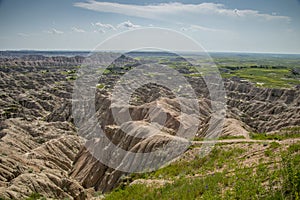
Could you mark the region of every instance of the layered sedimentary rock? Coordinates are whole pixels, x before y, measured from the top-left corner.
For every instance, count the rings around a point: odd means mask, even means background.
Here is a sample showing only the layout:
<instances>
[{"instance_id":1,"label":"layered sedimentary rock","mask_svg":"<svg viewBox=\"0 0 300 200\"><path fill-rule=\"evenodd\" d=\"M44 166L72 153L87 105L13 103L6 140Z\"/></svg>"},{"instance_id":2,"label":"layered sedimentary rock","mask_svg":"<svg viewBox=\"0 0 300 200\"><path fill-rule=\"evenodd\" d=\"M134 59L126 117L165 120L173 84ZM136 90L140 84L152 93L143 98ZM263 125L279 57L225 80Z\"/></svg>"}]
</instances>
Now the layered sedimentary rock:
<instances>
[{"instance_id":1,"label":"layered sedimentary rock","mask_svg":"<svg viewBox=\"0 0 300 200\"><path fill-rule=\"evenodd\" d=\"M12 199L22 199L31 194L36 192L48 197L63 198L67 197L79 199L84 195L84 189L79 183L74 180L69 178L68 173L71 168L76 155L81 147L83 143L82 139L75 135L74 127L70 124L66 122L57 122L49 123L37 120L29 122L19 118L5 120L2 124L0 147L1 156L0 173L1 184L0 191L0 197Z\"/></svg>"},{"instance_id":2,"label":"layered sedimentary rock","mask_svg":"<svg viewBox=\"0 0 300 200\"><path fill-rule=\"evenodd\" d=\"M122 127L112 126L108 126L105 132L111 143L109 144L103 143L104 140L100 138L95 138L87 142L85 147L79 152L75 160L73 169L70 176L79 181L86 188L92 187L96 190L106 192L116 187L122 176L126 174L125 170L130 171L144 171L152 166L154 169L178 156L181 152L189 146L188 140L178 137L170 135L170 133L152 126L148 122L134 121L123 123ZM119 163L114 167L110 167L102 163L104 163L113 166L113 162ZM171 145L174 147L166 149L164 145ZM126 133L121 130L126 128ZM163 149L163 153L157 153ZM154 155L147 155L147 153L152 153ZM122 155L117 157L118 152ZM126 151L123 156L122 151ZM113 152L109 150L113 148ZM142 135L145 138L141 138ZM142 159L145 162L141 162Z\"/></svg>"},{"instance_id":3,"label":"layered sedimentary rock","mask_svg":"<svg viewBox=\"0 0 300 200\"><path fill-rule=\"evenodd\" d=\"M295 126L300 124L300 91L296 89L281 89L259 88L250 83L244 82L239 82L231 80L225 82L227 97L227 102L228 108L231 112L236 114L240 119L254 130L258 132L267 132L277 130L281 128L291 126Z\"/></svg>"},{"instance_id":4,"label":"layered sedimentary rock","mask_svg":"<svg viewBox=\"0 0 300 200\"><path fill-rule=\"evenodd\" d=\"M109 191L115 187L126 173L117 169L143 166L143 163L136 163L138 159L127 162L129 154L117 159L119 164L116 168L106 165L97 159L97 155L104 155L113 157L113 152L105 152L104 147L108 141L127 152L136 153L146 153L161 149L167 144L174 144L174 151L187 148L189 137L185 138L183 133L178 135L179 130L187 134L195 130L188 129L197 124L196 137L205 137L212 112L210 97L204 80L199 77L185 77L194 89L199 107L199 115L196 117L187 113L181 114L182 109L177 96L168 88L155 83L141 86L132 94L128 105L111 105L112 90L120 76L141 62L124 56L114 63L115 69L111 69L112 74L107 74L99 78L100 85L95 91L95 113L91 116L98 121L103 135L95 134L95 125L88 123L76 130L72 113L72 95L74 81L77 77L76 72L77 68L83 61L83 57L57 57L29 56L21 58L0 58L0 66L0 139L0 197L19 199L25 198L34 192L40 193L46 197L78 199L89 198L89 188L105 192ZM249 131L263 132L276 130L281 128L300 124L300 95L298 89L277 89L259 88L250 83L236 79L224 80L227 99L227 112L222 135L227 136L246 136ZM116 123L112 109L121 117L126 106L132 119L127 121L125 116L122 123ZM186 111L193 110L193 106L186 100L184 104ZM100 61L106 63L117 56L110 54L108 60L104 58ZM167 161L177 157L165 149L169 156ZM142 134L146 137L136 137Z\"/></svg>"}]
</instances>

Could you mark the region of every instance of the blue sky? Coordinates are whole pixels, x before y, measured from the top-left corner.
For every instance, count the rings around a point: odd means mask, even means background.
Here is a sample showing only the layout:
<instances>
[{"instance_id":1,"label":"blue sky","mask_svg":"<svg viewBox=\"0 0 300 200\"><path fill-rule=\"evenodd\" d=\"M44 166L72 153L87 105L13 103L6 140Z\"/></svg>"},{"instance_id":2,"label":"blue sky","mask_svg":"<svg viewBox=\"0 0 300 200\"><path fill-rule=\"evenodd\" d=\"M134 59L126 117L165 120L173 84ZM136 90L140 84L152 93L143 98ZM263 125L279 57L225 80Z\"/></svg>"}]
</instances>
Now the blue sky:
<instances>
[{"instance_id":1,"label":"blue sky","mask_svg":"<svg viewBox=\"0 0 300 200\"><path fill-rule=\"evenodd\" d=\"M187 35L197 41L208 51L232 51L255 52L300 53L300 0L232 0L198 1L194 0L186 1L158 1L126 0L110 1L78 0L74 1L68 0L0 0L0 49L4 50L11 49L61 50L90 50L95 48L98 44L111 36L124 31L154 26L172 29Z\"/></svg>"}]
</instances>

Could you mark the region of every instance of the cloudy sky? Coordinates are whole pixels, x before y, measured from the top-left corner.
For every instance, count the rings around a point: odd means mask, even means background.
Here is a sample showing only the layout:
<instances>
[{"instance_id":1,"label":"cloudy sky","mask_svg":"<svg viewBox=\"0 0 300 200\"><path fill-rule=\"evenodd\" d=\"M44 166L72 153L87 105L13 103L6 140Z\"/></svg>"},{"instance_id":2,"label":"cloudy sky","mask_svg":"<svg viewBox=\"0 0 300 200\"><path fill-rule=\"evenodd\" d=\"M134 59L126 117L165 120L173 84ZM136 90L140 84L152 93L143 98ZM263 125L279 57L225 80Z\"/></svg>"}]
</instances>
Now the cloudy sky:
<instances>
[{"instance_id":1,"label":"cloudy sky","mask_svg":"<svg viewBox=\"0 0 300 200\"><path fill-rule=\"evenodd\" d=\"M300 53L300 0L217 0L213 1L205 0L172 1L154 0L120 0L114 1L74 0L0 0L0 49L4 50L11 49L61 50L90 50L95 48L99 43L112 36L124 31L150 27L160 27L175 30L192 38L202 45L207 51L232 51L255 52Z\"/></svg>"}]
</instances>

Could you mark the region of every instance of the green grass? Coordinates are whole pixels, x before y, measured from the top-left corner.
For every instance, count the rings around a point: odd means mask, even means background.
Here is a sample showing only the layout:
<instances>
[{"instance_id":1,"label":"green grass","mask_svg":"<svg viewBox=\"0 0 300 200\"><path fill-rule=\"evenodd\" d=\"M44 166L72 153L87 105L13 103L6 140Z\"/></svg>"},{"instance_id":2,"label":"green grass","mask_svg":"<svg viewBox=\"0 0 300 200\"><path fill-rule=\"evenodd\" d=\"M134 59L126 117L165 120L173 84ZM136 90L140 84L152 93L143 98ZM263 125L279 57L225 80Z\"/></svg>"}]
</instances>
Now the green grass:
<instances>
[{"instance_id":1,"label":"green grass","mask_svg":"<svg viewBox=\"0 0 300 200\"><path fill-rule=\"evenodd\" d=\"M274 141L275 142L272 142L270 143L268 148L264 151L264 155L268 157L273 157L275 156L275 152L274 151L280 147L280 144L279 143Z\"/></svg>"},{"instance_id":2,"label":"green grass","mask_svg":"<svg viewBox=\"0 0 300 200\"><path fill-rule=\"evenodd\" d=\"M287 68L271 69L273 68L242 68L237 70L233 70L229 73L224 73L221 75L225 78L236 76L254 83L258 86L262 87L273 88L289 88L295 85L300 84L300 77L296 77L292 75L291 70Z\"/></svg>"},{"instance_id":3,"label":"green grass","mask_svg":"<svg viewBox=\"0 0 300 200\"><path fill-rule=\"evenodd\" d=\"M96 87L100 89L104 89L105 88L105 84L100 83L102 84L97 84L97 86Z\"/></svg>"},{"instance_id":4,"label":"green grass","mask_svg":"<svg viewBox=\"0 0 300 200\"><path fill-rule=\"evenodd\" d=\"M194 177L182 176L174 180L173 183L169 183L159 188L155 188L140 184L138 184L116 189L105 196L106 200L133 199L137 200L142 199L148 200L157 199L188 199L213 199L286 199L299 199L300 189L300 142L293 144L286 150L282 150L278 155L280 159L279 163L271 168L267 163L260 162L256 167L243 167L236 164L231 169L231 174L227 171L218 172L202 177ZM206 161L203 161L202 166L209 165L208 160L216 162L229 154L229 158L234 154L232 149L227 153L224 154L225 150L220 150L220 149L212 153ZM279 148L278 143L274 143L268 148ZM161 172L172 169L167 166ZM228 158L227 163L232 160ZM181 168L181 172L186 169Z\"/></svg>"},{"instance_id":5,"label":"green grass","mask_svg":"<svg viewBox=\"0 0 300 200\"><path fill-rule=\"evenodd\" d=\"M245 150L243 149L230 147L225 150L221 149L221 146L217 146L210 152L209 156L203 157L197 156L193 159L189 161L182 160L176 161L165 167L161 168L156 171L151 173L137 174L133 174L133 179L147 178L162 179L172 179L189 175L192 176L196 174L200 174L222 168L226 163L227 165L228 159L232 161L228 164L234 164L234 158L241 155Z\"/></svg>"},{"instance_id":6,"label":"green grass","mask_svg":"<svg viewBox=\"0 0 300 200\"><path fill-rule=\"evenodd\" d=\"M71 76L67 76L66 78L68 81L72 81L77 79L78 78L77 75L69 75Z\"/></svg>"},{"instance_id":7,"label":"green grass","mask_svg":"<svg viewBox=\"0 0 300 200\"><path fill-rule=\"evenodd\" d=\"M245 56L237 55L228 55L228 54L225 56L220 56L212 55L214 62L220 67L226 68L229 67L241 68L242 67L249 67L253 66L260 67L267 67L280 68L284 67L288 68L295 67L300 67L300 60L299 56L294 57L290 57L286 56L275 57L268 55L259 54L255 55L243 55Z\"/></svg>"},{"instance_id":8,"label":"green grass","mask_svg":"<svg viewBox=\"0 0 300 200\"><path fill-rule=\"evenodd\" d=\"M40 194L35 192L33 193L27 198L25 199L28 200L45 200L47 199Z\"/></svg>"},{"instance_id":9,"label":"green grass","mask_svg":"<svg viewBox=\"0 0 300 200\"><path fill-rule=\"evenodd\" d=\"M280 144L277 142L271 142L269 145L271 146L269 148L273 150L278 148L279 146L280 148Z\"/></svg>"},{"instance_id":10,"label":"green grass","mask_svg":"<svg viewBox=\"0 0 300 200\"><path fill-rule=\"evenodd\" d=\"M197 178L193 179L187 178L181 178L175 181L174 183L165 185L164 187L160 188L151 189L144 185L137 185L131 186L126 190L120 190L110 194L105 199L111 200L118 199L167 199L188 199L186 200L203 199L255 199L265 197L266 191L262 185L257 183L262 180L257 178L257 175L252 175L254 170L250 169L241 169L236 171L236 176L228 176L224 173L216 173L212 175L208 176L204 178ZM225 190L224 194L222 194L223 188L227 188L232 186L232 190Z\"/></svg>"},{"instance_id":11,"label":"green grass","mask_svg":"<svg viewBox=\"0 0 300 200\"><path fill-rule=\"evenodd\" d=\"M65 71L61 71L61 74L66 75L72 75L76 74L77 71L75 70L69 70Z\"/></svg>"},{"instance_id":12,"label":"green grass","mask_svg":"<svg viewBox=\"0 0 300 200\"><path fill-rule=\"evenodd\" d=\"M290 153L294 153L300 151L300 143L298 142L299 143L295 143L289 146L288 151Z\"/></svg>"},{"instance_id":13,"label":"green grass","mask_svg":"<svg viewBox=\"0 0 300 200\"><path fill-rule=\"evenodd\" d=\"M219 140L223 140L238 139L245 139L245 137L240 135L241 136L236 136L228 135L226 136L222 136L217 139ZM203 141L208 140L210 139L206 139L202 137L197 137L193 138L193 141ZM212 139L210 140L214 140L216 139Z\"/></svg>"},{"instance_id":14,"label":"green grass","mask_svg":"<svg viewBox=\"0 0 300 200\"><path fill-rule=\"evenodd\" d=\"M297 132L284 132L272 134L260 133L250 133L250 137L251 139L260 140L279 140L279 141L281 140L293 138L300 138L300 134L297 130Z\"/></svg>"},{"instance_id":15,"label":"green grass","mask_svg":"<svg viewBox=\"0 0 300 200\"><path fill-rule=\"evenodd\" d=\"M228 135L226 136L222 136L217 139L220 140L233 139L245 139L245 137L240 135L241 136L236 136Z\"/></svg>"},{"instance_id":16,"label":"green grass","mask_svg":"<svg viewBox=\"0 0 300 200\"><path fill-rule=\"evenodd\" d=\"M282 174L283 180L283 189L286 195L287 194L290 198L288 199L295 199L299 200L300 198L300 141L289 146L287 152L283 152L282 155L282 163L283 167L281 171L283 175Z\"/></svg>"}]
</instances>

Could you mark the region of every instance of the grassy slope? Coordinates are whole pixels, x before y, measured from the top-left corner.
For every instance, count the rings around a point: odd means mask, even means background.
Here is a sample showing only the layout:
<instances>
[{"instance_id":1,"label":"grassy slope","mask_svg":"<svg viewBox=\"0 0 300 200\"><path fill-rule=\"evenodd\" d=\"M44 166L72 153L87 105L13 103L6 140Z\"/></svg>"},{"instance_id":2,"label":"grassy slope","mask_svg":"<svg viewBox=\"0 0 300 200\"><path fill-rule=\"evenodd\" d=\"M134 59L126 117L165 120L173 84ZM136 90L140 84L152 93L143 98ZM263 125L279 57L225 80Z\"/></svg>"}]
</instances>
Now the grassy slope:
<instances>
[{"instance_id":1,"label":"grassy slope","mask_svg":"<svg viewBox=\"0 0 300 200\"><path fill-rule=\"evenodd\" d=\"M153 185L141 184L136 184L132 185L124 184L109 194L104 197L109 200L120 199L295 199L299 198L300 193L300 142L287 144L275 142L268 144L259 143L255 144L229 144L217 145L208 156L202 158L198 157L197 151L200 147L194 147L181 159L169 165L154 172L145 174L132 174L131 179L140 179L155 180L159 179L172 181L161 187L153 187Z\"/></svg>"}]
</instances>

